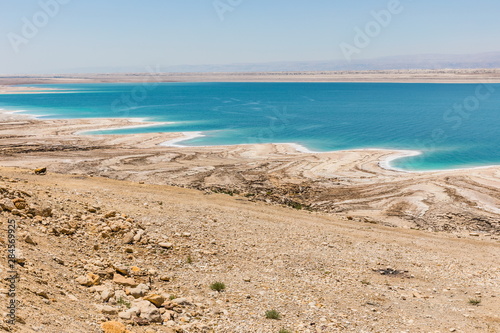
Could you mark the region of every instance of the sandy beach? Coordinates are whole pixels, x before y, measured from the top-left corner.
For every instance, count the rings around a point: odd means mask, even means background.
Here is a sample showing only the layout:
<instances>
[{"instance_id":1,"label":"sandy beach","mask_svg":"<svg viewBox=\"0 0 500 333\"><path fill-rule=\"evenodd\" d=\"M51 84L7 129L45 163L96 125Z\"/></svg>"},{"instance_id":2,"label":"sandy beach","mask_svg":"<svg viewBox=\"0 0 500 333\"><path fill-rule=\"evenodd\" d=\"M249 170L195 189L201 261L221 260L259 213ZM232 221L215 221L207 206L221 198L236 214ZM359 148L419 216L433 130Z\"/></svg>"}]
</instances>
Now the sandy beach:
<instances>
[{"instance_id":1,"label":"sandy beach","mask_svg":"<svg viewBox=\"0 0 500 333\"><path fill-rule=\"evenodd\" d=\"M432 172L404 172L390 169L390 161L409 152L370 149L320 153L308 152L292 144L267 144L202 147L179 147L186 133L158 133L123 135L81 135L84 131L146 125L131 119L100 119L42 120L2 110L0 114L0 165L5 188L33 193L26 201L53 203L55 217L47 223L60 223L65 210L75 217L77 207L103 206L101 211L116 210L141 222L150 241L134 245L130 257L122 251L122 240L81 233L57 235L27 222L23 231L37 236L39 247L25 245L28 261L49 260L53 253L72 265L43 264L44 269L54 275L67 274L60 284L78 296L80 308L100 301L88 294L85 287L74 288L73 278L101 269L77 262L62 250L82 237L86 241L77 248L88 257L102 257L112 268L112 260L156 271L137 278L149 277L159 291L190 298L190 304L203 304L194 309L187 306L172 316L171 331L160 325L151 325L152 331L133 325L127 327L133 332L173 332L183 325L192 325L191 332L275 332L282 326L298 332L376 331L381 332L500 332L500 283L500 166ZM304 81L337 81L398 82L500 82L500 70L461 71L413 71L403 77L395 73L304 73L289 80ZM17 84L87 82L143 82L153 77L146 75L96 76L1 78L0 84ZM61 325L70 323L78 311L61 314L65 305L75 301L56 295L57 302L44 304L31 291L38 288L33 272L40 268L33 263L30 271L24 271L26 289L22 295L47 310L48 316L60 316ZM93 324L117 320L116 313L107 314L98 307L81 322L84 332L100 331ZM202 79L209 81L252 81L251 74L219 74ZM156 81L200 81L190 74L165 74ZM213 280L223 280L229 285L227 293L213 293L205 286ZM172 252L163 262L158 262L159 244L168 240L174 244ZM261 314L274 306L283 312L282 321L269 321ZM255 76L255 81L275 80L287 81L290 74ZM0 92L30 93L30 88L2 86ZM24 310L26 322L40 320L32 310ZM176 277L170 282L159 279L162 271ZM36 176L32 170L47 167L48 175ZM112 259L103 249L106 243L116 252ZM55 249L44 237L51 237L60 244ZM195 260L191 265L184 264L187 254ZM471 306L470 299L480 299L480 306ZM100 245L91 250L92 241Z\"/></svg>"}]
</instances>

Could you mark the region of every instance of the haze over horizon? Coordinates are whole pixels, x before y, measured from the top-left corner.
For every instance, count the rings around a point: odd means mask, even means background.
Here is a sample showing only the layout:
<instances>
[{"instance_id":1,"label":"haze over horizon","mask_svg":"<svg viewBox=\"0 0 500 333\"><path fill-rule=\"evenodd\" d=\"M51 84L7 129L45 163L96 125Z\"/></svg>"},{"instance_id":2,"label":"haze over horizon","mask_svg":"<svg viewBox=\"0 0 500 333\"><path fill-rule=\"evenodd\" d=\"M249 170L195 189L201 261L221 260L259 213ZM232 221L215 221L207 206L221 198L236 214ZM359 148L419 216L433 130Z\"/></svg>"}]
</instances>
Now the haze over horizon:
<instances>
[{"instance_id":1,"label":"haze over horizon","mask_svg":"<svg viewBox=\"0 0 500 333\"><path fill-rule=\"evenodd\" d=\"M88 0L84 2L68 0L28 0L21 2L3 2L0 7L5 15L1 29L0 75L91 72L145 72L148 66L158 67L163 71L233 71L334 70L476 68L500 68L500 52L498 41L500 2L491 0L462 0L447 4L433 2L429 0L364 0L356 2L319 0L312 4L302 0L278 0L271 2L260 0L199 0L192 2L150 0L142 3L113 0L106 1Z\"/></svg>"}]
</instances>

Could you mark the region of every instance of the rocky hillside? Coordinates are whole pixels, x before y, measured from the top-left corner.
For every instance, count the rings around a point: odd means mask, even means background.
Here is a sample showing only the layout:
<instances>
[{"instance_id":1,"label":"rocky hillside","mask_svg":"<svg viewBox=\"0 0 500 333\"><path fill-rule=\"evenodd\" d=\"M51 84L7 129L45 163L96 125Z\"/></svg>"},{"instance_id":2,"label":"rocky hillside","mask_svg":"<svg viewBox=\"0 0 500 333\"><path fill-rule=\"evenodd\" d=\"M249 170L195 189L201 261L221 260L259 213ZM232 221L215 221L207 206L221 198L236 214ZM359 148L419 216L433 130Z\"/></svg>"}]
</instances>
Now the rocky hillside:
<instances>
[{"instance_id":1,"label":"rocky hillside","mask_svg":"<svg viewBox=\"0 0 500 333\"><path fill-rule=\"evenodd\" d=\"M6 252L10 239L15 239L15 264L2 255L0 295L3 304L10 304L12 287L15 291L16 323L10 323L9 310L4 307L0 331L13 332L276 332L461 332L496 332L500 330L500 274L499 243L497 237L472 234L455 235L396 229L251 201L243 196L233 196L84 176L45 174L44 170L37 171L2 168L0 175L0 241ZM10 226L15 224L15 238L9 236ZM12 270L18 274L15 280L9 279Z\"/></svg>"}]
</instances>

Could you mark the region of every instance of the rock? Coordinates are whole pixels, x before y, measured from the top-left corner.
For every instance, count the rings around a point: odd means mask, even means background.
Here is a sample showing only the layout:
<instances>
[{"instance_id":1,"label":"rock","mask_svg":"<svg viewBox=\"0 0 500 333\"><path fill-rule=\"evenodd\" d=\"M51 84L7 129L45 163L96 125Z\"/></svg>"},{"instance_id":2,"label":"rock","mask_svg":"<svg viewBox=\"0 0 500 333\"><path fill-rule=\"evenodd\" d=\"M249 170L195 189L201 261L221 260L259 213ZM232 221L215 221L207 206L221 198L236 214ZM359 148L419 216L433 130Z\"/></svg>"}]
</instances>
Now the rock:
<instances>
[{"instance_id":1,"label":"rock","mask_svg":"<svg viewBox=\"0 0 500 333\"><path fill-rule=\"evenodd\" d=\"M53 260L57 263L61 265L65 265L65 263L62 259L55 257L53 257Z\"/></svg>"},{"instance_id":2,"label":"rock","mask_svg":"<svg viewBox=\"0 0 500 333\"><path fill-rule=\"evenodd\" d=\"M135 298L140 298L146 295L150 288L147 285L143 284L139 284L137 287L133 288L127 289L127 293Z\"/></svg>"},{"instance_id":3,"label":"rock","mask_svg":"<svg viewBox=\"0 0 500 333\"><path fill-rule=\"evenodd\" d=\"M107 287L102 285L99 285L91 287L88 289L88 292L94 293L98 292L96 293L102 293L105 289L106 291Z\"/></svg>"},{"instance_id":4,"label":"rock","mask_svg":"<svg viewBox=\"0 0 500 333\"><path fill-rule=\"evenodd\" d=\"M138 300L134 301L133 305L139 309L140 313L140 318L141 318L149 322L162 322L162 320L160 312L153 304L148 301L144 300Z\"/></svg>"},{"instance_id":5,"label":"rock","mask_svg":"<svg viewBox=\"0 0 500 333\"><path fill-rule=\"evenodd\" d=\"M134 238L135 234L133 231L131 231L127 233L123 236L123 243L125 244L129 244L133 243Z\"/></svg>"},{"instance_id":6,"label":"rock","mask_svg":"<svg viewBox=\"0 0 500 333\"><path fill-rule=\"evenodd\" d=\"M155 305L157 307L161 307L161 305L165 302L165 298L162 296L157 294L153 294L145 297L143 299L148 301Z\"/></svg>"},{"instance_id":7,"label":"rock","mask_svg":"<svg viewBox=\"0 0 500 333\"><path fill-rule=\"evenodd\" d=\"M115 273L113 277L113 282L120 285L125 286L131 287L135 287L139 284L132 278L127 278L119 274Z\"/></svg>"},{"instance_id":8,"label":"rock","mask_svg":"<svg viewBox=\"0 0 500 333\"><path fill-rule=\"evenodd\" d=\"M35 294L38 296L43 297L41 298L49 299L49 294L48 296L47 292L43 291L37 291Z\"/></svg>"},{"instance_id":9,"label":"rock","mask_svg":"<svg viewBox=\"0 0 500 333\"><path fill-rule=\"evenodd\" d=\"M114 307L108 305L104 305L99 307L101 313L109 315L114 315L118 314L118 309Z\"/></svg>"},{"instance_id":10,"label":"rock","mask_svg":"<svg viewBox=\"0 0 500 333\"><path fill-rule=\"evenodd\" d=\"M34 170L34 173L37 175L45 175L47 171L47 168L45 167L41 167L43 168L38 168Z\"/></svg>"},{"instance_id":11,"label":"rock","mask_svg":"<svg viewBox=\"0 0 500 333\"><path fill-rule=\"evenodd\" d=\"M130 275L130 271L128 267L123 265L113 265L113 267L116 271L117 272L121 274L121 275L128 276Z\"/></svg>"},{"instance_id":12,"label":"rock","mask_svg":"<svg viewBox=\"0 0 500 333\"><path fill-rule=\"evenodd\" d=\"M0 207L5 211L11 211L15 209L15 207L10 200L6 199L5 199L0 202Z\"/></svg>"},{"instance_id":13,"label":"rock","mask_svg":"<svg viewBox=\"0 0 500 333\"><path fill-rule=\"evenodd\" d=\"M100 276L92 273L88 273L87 275L78 277L76 280L76 282L83 286L91 287L90 286L101 284L100 283Z\"/></svg>"},{"instance_id":14,"label":"rock","mask_svg":"<svg viewBox=\"0 0 500 333\"><path fill-rule=\"evenodd\" d=\"M162 275L161 277L160 275L160 280L165 282L169 282L172 278L171 276L167 275Z\"/></svg>"},{"instance_id":15,"label":"rock","mask_svg":"<svg viewBox=\"0 0 500 333\"><path fill-rule=\"evenodd\" d=\"M173 320L176 313L173 311L166 310L162 315L162 318L164 322L169 322L167 321Z\"/></svg>"},{"instance_id":16,"label":"rock","mask_svg":"<svg viewBox=\"0 0 500 333\"><path fill-rule=\"evenodd\" d=\"M105 289L101 294L101 299L105 302L107 302L112 296L113 298L115 294L113 290L109 289Z\"/></svg>"},{"instance_id":17,"label":"rock","mask_svg":"<svg viewBox=\"0 0 500 333\"><path fill-rule=\"evenodd\" d=\"M23 252L20 248L16 248L15 253L15 262L22 266L24 266L27 260Z\"/></svg>"},{"instance_id":18,"label":"rock","mask_svg":"<svg viewBox=\"0 0 500 333\"><path fill-rule=\"evenodd\" d=\"M52 209L50 208L44 208L40 210L36 210L35 215L37 215L43 217L52 217Z\"/></svg>"},{"instance_id":19,"label":"rock","mask_svg":"<svg viewBox=\"0 0 500 333\"><path fill-rule=\"evenodd\" d=\"M133 307L129 309L118 314L118 317L125 320L132 320L136 317L137 317L139 312L140 312L139 308L135 307Z\"/></svg>"},{"instance_id":20,"label":"rock","mask_svg":"<svg viewBox=\"0 0 500 333\"><path fill-rule=\"evenodd\" d=\"M23 210L27 208L27 204L25 200L21 198L17 198L13 200L14 207L20 210Z\"/></svg>"},{"instance_id":21,"label":"rock","mask_svg":"<svg viewBox=\"0 0 500 333\"><path fill-rule=\"evenodd\" d=\"M117 212L115 211L111 211L107 213L104 216L104 218L111 218L116 216L117 214Z\"/></svg>"},{"instance_id":22,"label":"rock","mask_svg":"<svg viewBox=\"0 0 500 333\"><path fill-rule=\"evenodd\" d=\"M158 243L159 246L166 249L171 249L173 248L173 244L169 242L162 242Z\"/></svg>"},{"instance_id":23,"label":"rock","mask_svg":"<svg viewBox=\"0 0 500 333\"><path fill-rule=\"evenodd\" d=\"M185 298L175 298L177 299L173 299L171 302L177 305L190 305L191 303Z\"/></svg>"},{"instance_id":24,"label":"rock","mask_svg":"<svg viewBox=\"0 0 500 333\"><path fill-rule=\"evenodd\" d=\"M24 241L29 244L33 245L37 245L37 244L32 238L30 234L28 234L24 237Z\"/></svg>"},{"instance_id":25,"label":"rock","mask_svg":"<svg viewBox=\"0 0 500 333\"><path fill-rule=\"evenodd\" d=\"M137 231L137 232L133 238L134 243L135 242L139 242L142 238L145 233L145 231L141 229L142 230Z\"/></svg>"},{"instance_id":26,"label":"rock","mask_svg":"<svg viewBox=\"0 0 500 333\"><path fill-rule=\"evenodd\" d=\"M119 322L113 321L108 321L110 322L105 322L101 324L101 327L104 333L133 333L126 329L125 325Z\"/></svg>"}]
</instances>

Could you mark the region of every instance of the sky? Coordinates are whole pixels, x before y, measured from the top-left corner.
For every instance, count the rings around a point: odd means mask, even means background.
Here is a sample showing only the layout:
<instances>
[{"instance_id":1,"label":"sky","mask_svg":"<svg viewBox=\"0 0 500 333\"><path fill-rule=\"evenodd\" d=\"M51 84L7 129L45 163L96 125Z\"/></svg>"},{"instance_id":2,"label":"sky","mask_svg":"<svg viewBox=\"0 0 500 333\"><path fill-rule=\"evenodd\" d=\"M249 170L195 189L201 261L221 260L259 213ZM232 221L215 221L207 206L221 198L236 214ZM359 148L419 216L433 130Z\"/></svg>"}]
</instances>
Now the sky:
<instances>
[{"instance_id":1,"label":"sky","mask_svg":"<svg viewBox=\"0 0 500 333\"><path fill-rule=\"evenodd\" d=\"M0 0L0 74L45 74L75 72L91 69L104 72L119 68L141 68L161 66L274 62L295 61L348 61L398 55L435 54L470 54L500 51L500 19L500 1L496 0L144 0Z\"/></svg>"}]
</instances>

